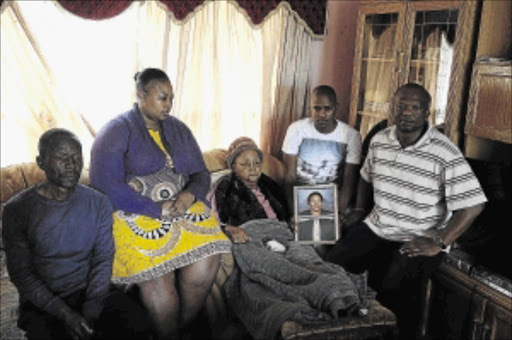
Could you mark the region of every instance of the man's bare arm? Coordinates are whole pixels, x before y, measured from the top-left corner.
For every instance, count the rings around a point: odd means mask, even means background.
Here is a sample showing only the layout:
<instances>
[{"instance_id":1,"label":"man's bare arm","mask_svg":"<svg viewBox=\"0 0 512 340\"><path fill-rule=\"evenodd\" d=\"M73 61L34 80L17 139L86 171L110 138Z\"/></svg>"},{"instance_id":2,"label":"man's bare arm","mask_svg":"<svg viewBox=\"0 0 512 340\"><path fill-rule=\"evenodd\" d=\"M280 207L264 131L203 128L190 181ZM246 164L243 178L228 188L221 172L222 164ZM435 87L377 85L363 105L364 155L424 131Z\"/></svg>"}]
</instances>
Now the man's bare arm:
<instances>
[{"instance_id":1,"label":"man's bare arm","mask_svg":"<svg viewBox=\"0 0 512 340\"><path fill-rule=\"evenodd\" d=\"M482 203L471 207L459 210L454 212L447 226L439 233L445 245L450 245L470 226L479 214L483 211L485 204ZM441 247L435 243L433 238L425 237L420 236L404 244L401 249L401 252L411 257L418 256L434 256L442 251Z\"/></svg>"},{"instance_id":2,"label":"man's bare arm","mask_svg":"<svg viewBox=\"0 0 512 340\"><path fill-rule=\"evenodd\" d=\"M296 177L297 156L289 154L284 153L284 160L285 170L284 183L285 191L289 207L290 207L290 211L293 211L293 187L295 183Z\"/></svg>"},{"instance_id":3,"label":"man's bare arm","mask_svg":"<svg viewBox=\"0 0 512 340\"><path fill-rule=\"evenodd\" d=\"M343 180L343 185L341 191L339 203L339 209L340 213L344 213L348 207L353 196L357 185L357 181L359 166L358 164L354 164L346 163L345 166Z\"/></svg>"}]
</instances>

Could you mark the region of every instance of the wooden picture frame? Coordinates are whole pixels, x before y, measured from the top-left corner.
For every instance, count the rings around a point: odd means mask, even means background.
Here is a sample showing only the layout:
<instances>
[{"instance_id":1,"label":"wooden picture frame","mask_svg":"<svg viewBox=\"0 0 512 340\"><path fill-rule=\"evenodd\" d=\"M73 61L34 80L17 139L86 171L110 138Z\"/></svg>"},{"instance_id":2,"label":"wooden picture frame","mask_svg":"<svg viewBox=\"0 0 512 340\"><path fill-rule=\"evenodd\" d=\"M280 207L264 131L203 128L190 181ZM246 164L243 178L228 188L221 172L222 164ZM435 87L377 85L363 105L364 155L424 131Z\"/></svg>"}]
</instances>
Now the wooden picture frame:
<instances>
[{"instance_id":1,"label":"wooden picture frame","mask_svg":"<svg viewBox=\"0 0 512 340\"><path fill-rule=\"evenodd\" d=\"M337 189L336 184L294 186L294 206L295 228L295 240L300 243L307 244L335 244L339 239L341 234L339 229Z\"/></svg>"}]
</instances>

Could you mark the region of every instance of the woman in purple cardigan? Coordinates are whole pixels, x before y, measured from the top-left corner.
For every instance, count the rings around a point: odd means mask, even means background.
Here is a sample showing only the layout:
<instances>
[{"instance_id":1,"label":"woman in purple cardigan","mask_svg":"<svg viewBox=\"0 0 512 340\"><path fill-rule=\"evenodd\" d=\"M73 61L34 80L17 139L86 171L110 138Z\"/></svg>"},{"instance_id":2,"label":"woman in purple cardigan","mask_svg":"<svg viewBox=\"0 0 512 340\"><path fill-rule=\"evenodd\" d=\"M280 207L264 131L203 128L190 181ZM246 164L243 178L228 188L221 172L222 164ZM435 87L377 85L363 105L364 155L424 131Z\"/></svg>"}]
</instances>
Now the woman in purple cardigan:
<instances>
[{"instance_id":1,"label":"woman in purple cardigan","mask_svg":"<svg viewBox=\"0 0 512 340\"><path fill-rule=\"evenodd\" d=\"M138 102L131 110L114 118L98 133L92 149L90 172L91 185L104 193L110 198L115 210L113 230L116 248L113 271L114 283L137 284L140 288L141 298L151 316L159 339L176 338L179 334L178 325L185 326L194 318L203 305L218 270L220 253L229 252L230 242L220 229L218 223L203 203L210 184L210 176L197 143L191 132L185 124L170 115L173 97L173 90L168 77L162 70L149 68L136 75L136 86Z\"/></svg>"}]
</instances>

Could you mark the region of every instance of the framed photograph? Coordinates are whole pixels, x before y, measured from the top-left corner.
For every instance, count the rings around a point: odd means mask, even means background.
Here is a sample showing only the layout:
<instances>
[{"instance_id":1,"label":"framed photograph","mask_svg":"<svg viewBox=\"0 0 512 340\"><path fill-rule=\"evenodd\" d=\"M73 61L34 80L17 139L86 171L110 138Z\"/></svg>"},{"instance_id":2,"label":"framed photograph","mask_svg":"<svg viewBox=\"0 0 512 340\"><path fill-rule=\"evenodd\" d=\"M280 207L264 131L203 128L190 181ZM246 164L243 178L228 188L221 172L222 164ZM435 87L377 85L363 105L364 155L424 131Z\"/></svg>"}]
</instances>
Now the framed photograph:
<instances>
[{"instance_id":1,"label":"framed photograph","mask_svg":"<svg viewBox=\"0 0 512 340\"><path fill-rule=\"evenodd\" d=\"M335 244L340 237L338 215L337 192L337 188L335 184L325 184L327 185L294 186L294 212L296 228L295 231L295 240L302 243L309 244Z\"/></svg>"}]
</instances>

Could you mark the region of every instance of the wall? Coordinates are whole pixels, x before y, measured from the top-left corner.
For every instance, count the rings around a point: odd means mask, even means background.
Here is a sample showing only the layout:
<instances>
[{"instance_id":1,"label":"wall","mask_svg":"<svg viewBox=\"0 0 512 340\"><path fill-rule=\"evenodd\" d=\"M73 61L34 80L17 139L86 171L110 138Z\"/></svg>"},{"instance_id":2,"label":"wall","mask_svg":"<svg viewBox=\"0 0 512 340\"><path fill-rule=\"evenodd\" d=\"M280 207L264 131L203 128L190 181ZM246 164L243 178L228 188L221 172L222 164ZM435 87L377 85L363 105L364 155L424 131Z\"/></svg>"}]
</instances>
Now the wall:
<instances>
[{"instance_id":1,"label":"wall","mask_svg":"<svg viewBox=\"0 0 512 340\"><path fill-rule=\"evenodd\" d=\"M318 85L330 85L336 90L339 104L337 118L345 122L348 121L351 90L351 83L355 42L357 17L359 5L359 1L346 1L328 0L327 16L327 34L323 40L314 41L312 45L311 76L311 89Z\"/></svg>"}]
</instances>

